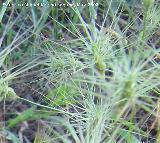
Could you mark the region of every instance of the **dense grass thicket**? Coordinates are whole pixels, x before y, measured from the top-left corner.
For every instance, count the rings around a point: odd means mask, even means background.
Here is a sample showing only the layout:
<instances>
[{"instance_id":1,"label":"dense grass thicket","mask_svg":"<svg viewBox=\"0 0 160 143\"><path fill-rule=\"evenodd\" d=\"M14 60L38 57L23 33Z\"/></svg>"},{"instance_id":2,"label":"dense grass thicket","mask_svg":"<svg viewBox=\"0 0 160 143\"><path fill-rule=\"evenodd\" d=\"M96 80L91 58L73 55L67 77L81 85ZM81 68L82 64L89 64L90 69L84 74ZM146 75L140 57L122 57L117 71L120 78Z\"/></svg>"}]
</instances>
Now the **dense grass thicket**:
<instances>
[{"instance_id":1,"label":"dense grass thicket","mask_svg":"<svg viewBox=\"0 0 160 143\"><path fill-rule=\"evenodd\" d=\"M155 0L67 0L61 1L55 0L7 0L5 1L0 1L0 143L160 143L160 0Z\"/></svg>"}]
</instances>

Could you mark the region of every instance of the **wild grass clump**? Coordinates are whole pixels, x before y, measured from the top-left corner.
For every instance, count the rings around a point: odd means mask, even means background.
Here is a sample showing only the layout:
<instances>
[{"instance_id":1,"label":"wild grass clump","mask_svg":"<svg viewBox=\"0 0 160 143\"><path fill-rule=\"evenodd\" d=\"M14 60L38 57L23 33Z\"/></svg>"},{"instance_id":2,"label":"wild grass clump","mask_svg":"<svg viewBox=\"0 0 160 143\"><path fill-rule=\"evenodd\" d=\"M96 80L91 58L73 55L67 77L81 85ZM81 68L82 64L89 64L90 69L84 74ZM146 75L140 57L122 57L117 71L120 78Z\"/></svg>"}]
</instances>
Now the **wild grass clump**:
<instances>
[{"instance_id":1,"label":"wild grass clump","mask_svg":"<svg viewBox=\"0 0 160 143\"><path fill-rule=\"evenodd\" d=\"M155 0L144 0L139 3L136 1L114 1L110 0L108 1L98 0L99 6L92 5L88 6L59 7L52 8L47 5L43 7L32 7L24 9L3 6L0 17L1 25L0 53L0 102L4 103L3 108L4 112L11 111L4 107L9 103L19 104L13 109L14 113L3 119L6 124L2 124L2 129L0 133L7 137L4 132L9 132L13 129L13 137L9 140L20 142L48 143L59 142L69 143L73 142L80 143L124 143L159 142L159 104L160 86L159 43L160 10L159 2ZM44 0L48 4L53 2ZM19 111L17 106L23 109ZM34 130L35 136L31 134ZM75 3L80 1L73 1ZM33 125L36 121L37 124ZM27 14L25 18L23 16ZM151 131L154 131L154 135Z\"/></svg>"},{"instance_id":2,"label":"wild grass clump","mask_svg":"<svg viewBox=\"0 0 160 143\"><path fill-rule=\"evenodd\" d=\"M73 141L79 143L99 143L103 140L107 140L105 138L106 133L108 134L110 129L113 127L110 124L112 111L111 109L112 105L107 104L103 104L107 102L101 101L97 101L97 104L94 103L93 97L90 96L88 99L88 97L84 98L84 101L79 103L82 107L80 108L73 104L72 105L75 111L75 112L70 115L65 114L67 115L66 116L62 118L63 117L54 116L50 118L45 127L42 124L41 126L45 129L41 129L46 132L39 132L38 130L37 136L38 134L40 135L36 137L35 142L38 143L42 140L41 136L45 137L42 139L47 142L48 141L49 143L54 141L63 142L69 142ZM59 127L63 131L61 132L57 132L57 131L52 128L54 128ZM67 130L66 134L64 134L66 129ZM109 102L112 103L112 101ZM39 137L39 142L38 140Z\"/></svg>"}]
</instances>

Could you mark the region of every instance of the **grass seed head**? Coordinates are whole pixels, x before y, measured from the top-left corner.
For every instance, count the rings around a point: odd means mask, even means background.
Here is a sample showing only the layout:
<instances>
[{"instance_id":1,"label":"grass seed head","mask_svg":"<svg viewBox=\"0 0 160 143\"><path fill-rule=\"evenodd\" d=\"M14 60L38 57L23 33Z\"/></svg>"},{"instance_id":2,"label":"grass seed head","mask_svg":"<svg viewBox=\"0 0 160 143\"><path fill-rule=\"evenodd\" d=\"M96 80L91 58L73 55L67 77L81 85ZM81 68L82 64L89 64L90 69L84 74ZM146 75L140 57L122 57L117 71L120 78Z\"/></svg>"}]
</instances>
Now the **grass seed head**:
<instances>
[{"instance_id":1,"label":"grass seed head","mask_svg":"<svg viewBox=\"0 0 160 143\"><path fill-rule=\"evenodd\" d=\"M151 8L154 4L155 0L143 0L145 10L146 9L147 10Z\"/></svg>"},{"instance_id":2,"label":"grass seed head","mask_svg":"<svg viewBox=\"0 0 160 143\"><path fill-rule=\"evenodd\" d=\"M12 100L17 99L17 96L14 90L10 87L9 87L5 84L1 84L0 87L0 101L5 100L3 99L8 100Z\"/></svg>"}]
</instances>

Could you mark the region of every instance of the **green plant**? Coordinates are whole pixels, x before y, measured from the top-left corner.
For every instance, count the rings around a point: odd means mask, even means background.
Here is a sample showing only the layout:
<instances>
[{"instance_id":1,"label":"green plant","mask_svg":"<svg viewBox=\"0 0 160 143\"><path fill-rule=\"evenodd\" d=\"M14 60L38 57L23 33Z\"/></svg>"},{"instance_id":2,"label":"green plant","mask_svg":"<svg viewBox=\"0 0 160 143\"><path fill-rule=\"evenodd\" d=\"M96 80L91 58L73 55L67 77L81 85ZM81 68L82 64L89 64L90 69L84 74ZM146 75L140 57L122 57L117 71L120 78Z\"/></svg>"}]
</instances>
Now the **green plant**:
<instances>
[{"instance_id":1,"label":"green plant","mask_svg":"<svg viewBox=\"0 0 160 143\"><path fill-rule=\"evenodd\" d=\"M46 3L45 6L20 7L3 5L0 16L0 84L0 102L3 103L3 112L0 111L0 120L2 137L14 142L25 142L44 143L61 142L68 143L72 142L81 143L124 143L159 142L159 105L160 85L159 42L160 9L158 0L128 1L130 0L100 0L96 1L98 5L91 4L85 5L80 5L83 1L75 0L73 5L65 6L61 5L54 7L49 6L50 3L62 4L62 1L48 0L37 0L36 3ZM22 124L27 124L27 130ZM35 136L31 135L37 129ZM72 2L65 0L65 4ZM91 0L87 2L93 3L95 1ZM74 5L80 2L79 6ZM30 0L29 3L34 2ZM5 133L9 133L9 136Z\"/></svg>"},{"instance_id":2,"label":"green plant","mask_svg":"<svg viewBox=\"0 0 160 143\"><path fill-rule=\"evenodd\" d=\"M108 102L107 99L104 101L96 101L99 103L95 104L93 100L94 97L89 96L87 100L87 96L83 101L85 102L82 102L78 103L82 105L81 109L83 111L81 112L74 113L70 115L66 115L65 119L57 116L50 117L48 121L47 126L48 126L45 132L41 132L39 136L40 140L37 142L37 138L36 136L35 142L39 143L42 138L41 138L43 135L43 142L48 141L49 143L53 141L64 142L64 143L72 141L68 138L72 137L73 141L79 143L100 143L103 139L104 134L108 134L111 127L109 121L110 123L111 117L111 103L113 103L109 100L110 105L108 104L104 104ZM68 129L67 130L67 134L63 134L59 133L55 130L51 129L55 126L56 127L57 125L61 127L62 125L62 130ZM73 104L72 105L75 110L79 110L77 106ZM66 133L64 132L62 131L62 133Z\"/></svg>"},{"instance_id":3,"label":"green plant","mask_svg":"<svg viewBox=\"0 0 160 143\"><path fill-rule=\"evenodd\" d=\"M83 17L83 13L80 13L78 8L73 8L73 9L79 18L80 24L77 25L77 27L71 23L76 31L77 31L76 40L71 40L64 45L56 44L62 46L63 52L57 52L46 58L53 59L50 57L61 57L53 60L55 65L57 63L62 63L62 67L61 65L60 68L61 77L66 77L65 79L61 80L60 84L65 83L65 84L71 81L74 83L73 88L78 86L80 91L85 95L88 93L93 94L99 94L101 99L105 94L110 97L114 97L118 99L117 109L115 109L115 113L119 112L118 108L122 110L115 118L115 123L119 122L126 112L132 112L129 116L129 121L132 125L134 115L136 114L135 108L138 104L139 109L143 109L150 113L154 115L154 114L150 108L154 109L154 105L152 97L149 96L150 92L154 92L158 90L159 82L159 66L154 59L159 51L153 47L146 44L143 40L148 40L149 35L146 36L142 39L140 34L136 37L131 38L125 36L128 30L133 27L134 29L134 25L129 23L124 29L124 31L120 30L116 22L120 20L119 16L115 16L111 22L111 26L107 29L104 25L106 21L105 21L108 15L108 11L106 14L102 26L97 26L95 21L97 17L90 17L90 25ZM73 68L78 66L68 66L66 55L68 57L68 51L70 56L71 55L83 66L79 69ZM121 127L124 123L120 123L111 134L111 138L106 141L113 142L120 133L122 137L121 131ZM157 27L159 23L158 17L152 13L152 20L155 21L154 25L149 29L144 30L149 34L151 34ZM59 85L58 81L62 78L55 78L57 74L49 74L49 82L53 83L53 85ZM126 126L129 127L130 132L136 131L141 132L138 128L132 127L131 128L130 124ZM58 71L56 67L53 70L53 66L47 65L51 71L48 73ZM131 134L126 138L121 139L126 141L131 135L135 140L139 140ZM105 75L106 71L110 71L112 74L108 76ZM63 26L66 30L68 30L72 36L72 32L67 27ZM154 7L156 13L160 13L157 7ZM69 71L73 73L66 76ZM93 14L97 10L92 9ZM105 78L109 78L106 83ZM79 31L83 30L83 34ZM81 72L83 76L79 76ZM76 46L74 41L77 41ZM79 48L77 51L77 45ZM54 51L57 51L56 47ZM152 7L150 10L153 11ZM111 29L116 29L116 31ZM146 48L146 51L143 49ZM119 10L118 8L117 14ZM61 74L65 72L65 74ZM84 84L86 88L83 86ZM151 102L151 106L149 105ZM57 79L54 81L52 80Z\"/></svg>"}]
</instances>

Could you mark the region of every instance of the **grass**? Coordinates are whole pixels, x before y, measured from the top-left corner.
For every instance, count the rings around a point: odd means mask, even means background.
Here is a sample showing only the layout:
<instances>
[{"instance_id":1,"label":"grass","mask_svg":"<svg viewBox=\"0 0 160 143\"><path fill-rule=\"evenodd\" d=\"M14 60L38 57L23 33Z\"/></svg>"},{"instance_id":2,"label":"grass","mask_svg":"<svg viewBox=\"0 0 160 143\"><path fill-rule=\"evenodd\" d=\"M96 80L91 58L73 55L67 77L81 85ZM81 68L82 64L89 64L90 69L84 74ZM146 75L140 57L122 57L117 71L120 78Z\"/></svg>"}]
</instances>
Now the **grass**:
<instances>
[{"instance_id":1,"label":"grass","mask_svg":"<svg viewBox=\"0 0 160 143\"><path fill-rule=\"evenodd\" d=\"M115 0L97 0L95 5L79 6L57 6L53 7L50 5L43 6L21 7L17 5L20 1L15 1L15 6L1 5L0 24L0 109L0 142L26 143L69 143L73 142L78 143L136 143L149 142L160 143L159 117L160 73L160 42L159 37L160 15L160 6L158 0L143 0L139 1ZM40 0L36 2L42 2L48 4L57 2L53 0ZM85 1L74 0L75 3L85 3ZM64 1L65 4L69 4L69 1ZM14 1L7 1L12 4Z\"/></svg>"}]
</instances>

